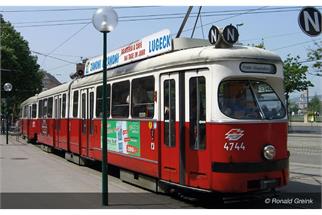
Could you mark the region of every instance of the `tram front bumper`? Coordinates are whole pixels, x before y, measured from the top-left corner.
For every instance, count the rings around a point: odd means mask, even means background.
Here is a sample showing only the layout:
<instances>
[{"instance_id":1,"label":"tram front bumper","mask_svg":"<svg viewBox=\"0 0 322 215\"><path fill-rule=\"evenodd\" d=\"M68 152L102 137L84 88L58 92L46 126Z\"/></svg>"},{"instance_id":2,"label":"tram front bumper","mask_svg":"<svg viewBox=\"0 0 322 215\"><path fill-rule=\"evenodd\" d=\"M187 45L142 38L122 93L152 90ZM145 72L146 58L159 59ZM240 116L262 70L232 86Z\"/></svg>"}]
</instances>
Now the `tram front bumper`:
<instances>
[{"instance_id":1,"label":"tram front bumper","mask_svg":"<svg viewBox=\"0 0 322 215\"><path fill-rule=\"evenodd\" d=\"M214 191L225 192L229 192L236 193L270 189L286 185L288 183L289 171L288 173L289 165L289 158L285 159L271 161L267 161L258 163L228 163L212 162L212 188Z\"/></svg>"}]
</instances>

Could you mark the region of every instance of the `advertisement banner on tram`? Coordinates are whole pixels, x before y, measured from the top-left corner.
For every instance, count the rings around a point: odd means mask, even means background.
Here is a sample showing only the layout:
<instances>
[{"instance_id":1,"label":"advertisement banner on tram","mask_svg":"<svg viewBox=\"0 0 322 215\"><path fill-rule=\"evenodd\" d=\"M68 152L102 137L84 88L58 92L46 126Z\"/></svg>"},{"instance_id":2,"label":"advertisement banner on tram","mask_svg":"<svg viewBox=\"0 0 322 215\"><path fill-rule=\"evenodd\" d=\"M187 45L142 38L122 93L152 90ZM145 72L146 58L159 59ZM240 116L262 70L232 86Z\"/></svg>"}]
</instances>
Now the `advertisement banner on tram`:
<instances>
[{"instance_id":1,"label":"advertisement banner on tram","mask_svg":"<svg viewBox=\"0 0 322 215\"><path fill-rule=\"evenodd\" d=\"M172 50L172 40L170 31L167 29L161 31L145 37L118 49L107 53L107 69L122 65L139 60L141 60L153 56L168 52ZM88 60L85 65L85 76L90 75L94 73L102 71L103 65L103 56L98 56L98 57Z\"/></svg>"}]
</instances>

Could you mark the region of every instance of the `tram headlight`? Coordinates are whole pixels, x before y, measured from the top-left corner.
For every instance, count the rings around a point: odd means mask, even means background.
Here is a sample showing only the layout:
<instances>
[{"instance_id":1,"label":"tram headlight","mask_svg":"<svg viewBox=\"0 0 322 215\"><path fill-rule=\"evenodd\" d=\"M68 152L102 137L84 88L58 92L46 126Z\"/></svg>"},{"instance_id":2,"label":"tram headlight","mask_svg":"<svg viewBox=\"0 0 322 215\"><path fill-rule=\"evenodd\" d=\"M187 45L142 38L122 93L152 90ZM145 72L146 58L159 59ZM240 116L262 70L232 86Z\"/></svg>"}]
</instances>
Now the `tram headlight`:
<instances>
[{"instance_id":1,"label":"tram headlight","mask_svg":"<svg viewBox=\"0 0 322 215\"><path fill-rule=\"evenodd\" d=\"M276 150L274 146L272 145L266 145L263 150L263 157L264 155L265 159L270 160L274 159L276 154Z\"/></svg>"}]
</instances>

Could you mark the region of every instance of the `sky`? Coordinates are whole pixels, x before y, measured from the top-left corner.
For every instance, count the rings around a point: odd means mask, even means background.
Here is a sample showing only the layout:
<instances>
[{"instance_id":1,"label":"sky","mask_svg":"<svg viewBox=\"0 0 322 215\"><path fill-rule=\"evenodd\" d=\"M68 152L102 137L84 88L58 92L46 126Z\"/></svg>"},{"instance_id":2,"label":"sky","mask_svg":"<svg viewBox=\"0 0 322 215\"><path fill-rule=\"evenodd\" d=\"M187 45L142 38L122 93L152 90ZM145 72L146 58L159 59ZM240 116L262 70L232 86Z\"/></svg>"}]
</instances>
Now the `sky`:
<instances>
[{"instance_id":1,"label":"sky","mask_svg":"<svg viewBox=\"0 0 322 215\"><path fill-rule=\"evenodd\" d=\"M37 6L37 2L31 6L19 6L19 2L13 6L7 6L8 2L0 4L0 12L5 20L11 22L15 28L29 44L30 49L38 56L38 64L44 69L55 76L60 82L66 82L70 80L69 75L75 71L75 63L81 62L81 59L94 57L102 54L102 35L93 26L90 19L99 6L85 5L75 5L72 1L70 5L54 6ZM238 29L240 34L239 41L244 44L258 44L263 41L266 48L280 55L284 61L289 53L292 57L299 55L304 62L307 58L308 49L315 48L314 42L322 41L322 34L317 37L310 37L303 33L298 24L298 15L301 9L301 5L271 6L269 2L265 5L248 6L253 4L237 6L227 3L228 6L219 6L214 2L208 3L201 8L201 23L199 18L195 32L194 38L207 38L208 32L212 24L221 27L231 24L242 24ZM180 26L189 5L175 6L157 6L154 1L150 4L146 3L136 7L122 2L121 6L113 5L119 17L119 22L115 30L108 35L108 50L113 50L158 31L168 28L175 36ZM190 37L199 7L196 1L192 12L194 17L190 17L184 29L182 37ZM309 89L310 95L321 94L322 90L321 78L308 74L308 78L315 86ZM318 10L322 11L321 2Z\"/></svg>"}]
</instances>

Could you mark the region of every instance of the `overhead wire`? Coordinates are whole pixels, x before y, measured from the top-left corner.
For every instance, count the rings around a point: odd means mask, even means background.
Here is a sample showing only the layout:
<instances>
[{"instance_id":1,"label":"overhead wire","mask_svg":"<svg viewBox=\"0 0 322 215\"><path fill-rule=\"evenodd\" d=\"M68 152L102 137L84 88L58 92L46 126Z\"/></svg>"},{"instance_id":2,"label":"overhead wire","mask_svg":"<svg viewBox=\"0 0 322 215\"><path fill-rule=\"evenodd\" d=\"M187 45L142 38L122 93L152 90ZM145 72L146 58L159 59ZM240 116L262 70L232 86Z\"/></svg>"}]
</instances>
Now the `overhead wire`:
<instances>
[{"instance_id":1,"label":"overhead wire","mask_svg":"<svg viewBox=\"0 0 322 215\"><path fill-rule=\"evenodd\" d=\"M226 20L237 17L243 15L247 14L253 11L259 10L266 7L267 6L263 6L263 7L256 8L254 9L250 9L247 11L243 13L239 14L235 14L235 15L224 18L211 22L209 22L199 27L197 27L195 28L200 28L200 27L203 28L205 26L220 22ZM187 29L184 31L182 32L187 32L193 29L194 28L190 28L188 29Z\"/></svg>"},{"instance_id":2,"label":"overhead wire","mask_svg":"<svg viewBox=\"0 0 322 215\"><path fill-rule=\"evenodd\" d=\"M35 54L51 58L61 61L66 62L70 64L75 64L78 62L74 62L66 60L52 56L47 54L36 51L31 50L31 52L35 53Z\"/></svg>"},{"instance_id":3,"label":"overhead wire","mask_svg":"<svg viewBox=\"0 0 322 215\"><path fill-rule=\"evenodd\" d=\"M48 9L38 9L20 10L0 10L0 12L5 13L16 13L33 12L54 12L77 11L92 10L96 10L97 8L98 7L83 8L79 7L81 8L66 8ZM112 7L115 9L130 9L143 8L156 7L160 7L158 6L126 6L122 7Z\"/></svg>"},{"instance_id":4,"label":"overhead wire","mask_svg":"<svg viewBox=\"0 0 322 215\"><path fill-rule=\"evenodd\" d=\"M317 40L313 40L312 42L312 40L306 41L301 42L292 44L285 46L273 49L270 50L274 51L283 49L297 46L309 43L315 42L319 42L322 41L322 40L319 41L318 38Z\"/></svg>"},{"instance_id":5,"label":"overhead wire","mask_svg":"<svg viewBox=\"0 0 322 215\"><path fill-rule=\"evenodd\" d=\"M252 11L243 9L244 10L229 10L225 13L222 11L214 11L202 12L201 15L205 17L224 16L228 15L232 15L237 16L246 14L267 13L288 12L292 11L296 11L300 9L300 7L292 7L280 8L276 9L262 7L261 9L257 9ZM73 25L86 24L82 21L90 21L90 19L79 18L79 19L52 20L39 21L31 22L20 22L12 23L17 27L21 28L30 27L43 27L69 25ZM154 21L168 19L180 19L184 17L185 13L165 13L163 14L151 14L143 15L119 16L119 22L124 22L145 21ZM192 13L191 18L197 17L199 13ZM31 25L24 25L30 23L36 23ZM45 23L54 23L48 25ZM72 22L70 23L64 23L65 22ZM233 11L239 11L237 13ZM56 23L61 21L62 23ZM38 23L44 23L42 24L36 24ZM291 8L287 10L287 8Z\"/></svg>"},{"instance_id":6,"label":"overhead wire","mask_svg":"<svg viewBox=\"0 0 322 215\"><path fill-rule=\"evenodd\" d=\"M54 53L51 55L61 56L73 58L84 58L84 56L75 55L65 54L58 53Z\"/></svg>"},{"instance_id":7,"label":"overhead wire","mask_svg":"<svg viewBox=\"0 0 322 215\"><path fill-rule=\"evenodd\" d=\"M84 29L92 22L89 22L83 26L78 30L66 39L52 50L46 55L49 56L65 44L69 41ZM45 57L43 62L43 64L46 59L46 57Z\"/></svg>"},{"instance_id":8,"label":"overhead wire","mask_svg":"<svg viewBox=\"0 0 322 215\"><path fill-rule=\"evenodd\" d=\"M64 64L53 68L47 69L45 70L48 71L46 72L55 70L69 66L71 66L71 65L69 62L68 64Z\"/></svg>"},{"instance_id":9,"label":"overhead wire","mask_svg":"<svg viewBox=\"0 0 322 215\"><path fill-rule=\"evenodd\" d=\"M242 40L239 41L241 42L252 41L262 39L268 40L267 39L282 37L286 36L295 35L303 32L296 31L298 32L293 32L281 34L277 34L265 36L263 36L255 38L250 38Z\"/></svg>"},{"instance_id":10,"label":"overhead wire","mask_svg":"<svg viewBox=\"0 0 322 215\"><path fill-rule=\"evenodd\" d=\"M201 19L201 15L206 16L204 17L219 16L230 14L233 12L239 12L228 17L209 23L203 24L201 20L200 21L201 25L198 27L191 28L183 31L184 32L189 31L195 28L201 28L203 32L203 27L211 24L226 20L243 15L249 14L262 13L288 12L291 11L298 10L302 7L280 7L268 8L266 6L258 8L250 9L227 10L215 11L209 11L205 12L191 13L193 14L197 14L198 17L200 13L200 19ZM71 19L67 20L56 20L38 21L34 23L44 23L63 22L67 21L70 22L74 22L74 23L59 23L43 25L15 26L16 27L29 27L54 26L67 25L84 24L81 29L76 32L69 37L46 55L48 56L53 54L55 51L61 47L91 23L89 22L80 22L76 23L73 21L85 20L84 21L91 19ZM157 20L164 19L174 19L183 18L182 13L169 13L165 14L154 14L131 16L124 16L120 17L120 22L135 21ZM81 10L91 10L97 8L69 8L65 9L52 9L36 10L39 11L58 11ZM21 11L15 10L17 11L4 11L7 12L28 12L32 10L24 10L26 11L20 10ZM281 47L274 50L277 50L287 48L288 47ZM129 18L139 17L134 19L129 19ZM125 7L121 7L118 9L125 8ZM129 8L135 8L133 7L126 7ZM134 7L137 8L143 8L141 7ZM204 32L202 36L204 37ZM279 35L275 35L276 37Z\"/></svg>"},{"instance_id":11,"label":"overhead wire","mask_svg":"<svg viewBox=\"0 0 322 215\"><path fill-rule=\"evenodd\" d=\"M45 63L46 57L48 57L52 54L58 49L64 45L66 43L80 32L87 26L91 23L89 22L85 23L81 23L85 25L65 40L55 48L47 54L43 54L45 57L42 63L43 65L44 61ZM229 19L235 17L245 14L246 14L253 11L265 8L266 7L258 7L260 8L252 9L251 9L241 14L238 14L231 16L215 21L216 22L217 22ZM208 23L204 25L199 26L202 28L207 25L211 24L212 23ZM184 30L183 32L191 30L192 29L186 29L188 30ZM60 59L58 58L54 57L50 56L55 59ZM197 27L195 28L200 28L198 27ZM65 62L67 62L66 60ZM69 60L68 62L70 62Z\"/></svg>"}]
</instances>

